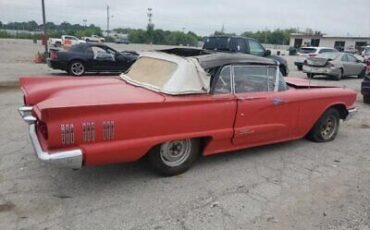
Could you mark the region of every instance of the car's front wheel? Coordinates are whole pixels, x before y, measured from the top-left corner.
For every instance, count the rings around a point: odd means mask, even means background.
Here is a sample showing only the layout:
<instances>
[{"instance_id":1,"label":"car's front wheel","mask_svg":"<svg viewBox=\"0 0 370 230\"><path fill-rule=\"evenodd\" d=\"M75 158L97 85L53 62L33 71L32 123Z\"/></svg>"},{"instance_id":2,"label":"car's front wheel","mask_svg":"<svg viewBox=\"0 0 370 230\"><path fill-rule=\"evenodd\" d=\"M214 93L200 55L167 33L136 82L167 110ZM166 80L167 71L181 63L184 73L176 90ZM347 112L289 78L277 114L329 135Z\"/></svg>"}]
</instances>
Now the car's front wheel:
<instances>
[{"instance_id":1,"label":"car's front wheel","mask_svg":"<svg viewBox=\"0 0 370 230\"><path fill-rule=\"evenodd\" d=\"M200 141L197 139L183 139L181 140L175 140L166 142L156 147L151 151L149 155L149 159L153 167L159 172L164 175L169 176L180 174L188 170L198 157L200 154Z\"/></svg>"},{"instance_id":2,"label":"car's front wheel","mask_svg":"<svg viewBox=\"0 0 370 230\"><path fill-rule=\"evenodd\" d=\"M339 111L333 108L329 108L331 109L326 110L319 120L316 123L309 133L308 136L309 139L316 142L326 142L334 140L337 135L339 129L340 119Z\"/></svg>"},{"instance_id":3,"label":"car's front wheel","mask_svg":"<svg viewBox=\"0 0 370 230\"><path fill-rule=\"evenodd\" d=\"M358 76L358 78L362 79L363 78L366 76L366 68L364 68Z\"/></svg>"},{"instance_id":4,"label":"car's front wheel","mask_svg":"<svg viewBox=\"0 0 370 230\"><path fill-rule=\"evenodd\" d=\"M370 104L370 96L363 96L363 99L364 103L369 104Z\"/></svg>"},{"instance_id":5,"label":"car's front wheel","mask_svg":"<svg viewBox=\"0 0 370 230\"><path fill-rule=\"evenodd\" d=\"M69 74L73 75L74 76L82 76L85 72L86 71L84 63L80 61L72 61L69 66L68 70Z\"/></svg>"}]
</instances>

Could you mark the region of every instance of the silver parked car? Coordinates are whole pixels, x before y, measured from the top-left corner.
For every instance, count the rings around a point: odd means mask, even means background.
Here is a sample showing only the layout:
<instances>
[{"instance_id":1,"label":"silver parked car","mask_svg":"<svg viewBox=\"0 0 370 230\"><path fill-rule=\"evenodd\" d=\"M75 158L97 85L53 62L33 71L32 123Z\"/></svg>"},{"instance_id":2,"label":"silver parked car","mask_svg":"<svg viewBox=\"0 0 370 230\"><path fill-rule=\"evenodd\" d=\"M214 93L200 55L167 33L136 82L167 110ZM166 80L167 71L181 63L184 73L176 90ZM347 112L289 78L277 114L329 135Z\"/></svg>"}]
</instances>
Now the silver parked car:
<instances>
[{"instance_id":1,"label":"silver parked car","mask_svg":"<svg viewBox=\"0 0 370 230\"><path fill-rule=\"evenodd\" d=\"M358 76L358 78L363 78L366 74L366 66L363 62L359 60L352 54L335 52L327 53L320 54L315 57L311 57L307 59L304 63L303 68L303 72L306 73L308 78L312 78L316 75L325 75L330 76L338 80L339 80L345 76Z\"/></svg>"}]
</instances>

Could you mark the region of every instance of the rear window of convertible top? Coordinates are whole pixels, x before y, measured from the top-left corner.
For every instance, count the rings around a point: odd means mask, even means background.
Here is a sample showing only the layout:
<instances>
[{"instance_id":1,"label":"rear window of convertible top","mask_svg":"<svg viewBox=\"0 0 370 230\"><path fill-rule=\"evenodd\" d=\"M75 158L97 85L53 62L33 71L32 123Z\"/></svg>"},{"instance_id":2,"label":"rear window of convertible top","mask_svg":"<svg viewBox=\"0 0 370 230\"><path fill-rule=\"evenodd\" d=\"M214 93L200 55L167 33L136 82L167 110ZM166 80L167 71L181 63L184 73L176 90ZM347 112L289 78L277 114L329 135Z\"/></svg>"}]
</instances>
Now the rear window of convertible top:
<instances>
[{"instance_id":1,"label":"rear window of convertible top","mask_svg":"<svg viewBox=\"0 0 370 230\"><path fill-rule=\"evenodd\" d=\"M177 64L172 62L161 59L146 57L141 57L135 62L126 75L133 80L140 83L147 84L160 88L162 88L171 77L173 73L177 68Z\"/></svg>"}]
</instances>

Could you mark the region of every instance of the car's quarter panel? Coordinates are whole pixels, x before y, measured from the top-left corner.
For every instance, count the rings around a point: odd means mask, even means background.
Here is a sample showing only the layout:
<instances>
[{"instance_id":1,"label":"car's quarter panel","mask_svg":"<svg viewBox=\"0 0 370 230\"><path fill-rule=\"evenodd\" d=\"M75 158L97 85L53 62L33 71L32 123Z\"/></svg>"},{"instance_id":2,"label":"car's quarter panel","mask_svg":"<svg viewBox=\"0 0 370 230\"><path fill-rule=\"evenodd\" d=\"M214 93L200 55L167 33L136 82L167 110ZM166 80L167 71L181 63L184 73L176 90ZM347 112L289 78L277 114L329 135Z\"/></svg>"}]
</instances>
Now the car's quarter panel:
<instances>
[{"instance_id":1,"label":"car's quarter panel","mask_svg":"<svg viewBox=\"0 0 370 230\"><path fill-rule=\"evenodd\" d=\"M299 102L300 106L299 105L298 123L297 127L294 129L293 134L296 138L300 138L305 136L311 129L316 122L327 109L333 106L342 106L346 109L350 109L354 108L354 103L356 99L356 93L349 89L341 88L306 88L302 89L290 90L295 101Z\"/></svg>"},{"instance_id":2,"label":"car's quarter panel","mask_svg":"<svg viewBox=\"0 0 370 230\"><path fill-rule=\"evenodd\" d=\"M39 120L47 124L48 139L43 138L39 131L41 146L50 152L78 147L83 150L85 165L97 165L133 161L139 159L155 146L166 141L187 138L202 138L207 144L205 154L230 148L233 131L233 126L236 110L236 101L234 95L210 95L166 96L143 88L130 85L119 79L113 78L98 79L94 78L81 78L77 79L67 78L58 79L52 78L40 80L24 78L20 82L25 95L26 104L33 107L34 114ZM73 129L73 134L65 133L66 128ZM106 129L106 123L111 125L110 130Z\"/></svg>"},{"instance_id":3,"label":"car's quarter panel","mask_svg":"<svg viewBox=\"0 0 370 230\"><path fill-rule=\"evenodd\" d=\"M57 135L50 137L48 145L49 150L64 148L69 148L73 145L63 145L60 130L60 125L66 123L74 125L75 133L75 141L74 145L80 146L83 150L84 154L85 165L97 165L113 163L134 161L145 155L150 149L159 144L171 140L190 138L205 138L205 141L216 142L222 142L227 141L230 146L230 140L233 134L233 125L236 106L235 99L231 96L222 98L207 95L203 96L184 96L176 98L167 98L166 102L137 103L131 104L80 107L61 109L54 109L47 110L47 113L52 114L52 118L48 121L50 132ZM82 125L87 122L93 122L95 125L94 141L87 142L83 140L83 134ZM103 122L112 121L114 125L113 139L107 140L104 136Z\"/></svg>"}]
</instances>

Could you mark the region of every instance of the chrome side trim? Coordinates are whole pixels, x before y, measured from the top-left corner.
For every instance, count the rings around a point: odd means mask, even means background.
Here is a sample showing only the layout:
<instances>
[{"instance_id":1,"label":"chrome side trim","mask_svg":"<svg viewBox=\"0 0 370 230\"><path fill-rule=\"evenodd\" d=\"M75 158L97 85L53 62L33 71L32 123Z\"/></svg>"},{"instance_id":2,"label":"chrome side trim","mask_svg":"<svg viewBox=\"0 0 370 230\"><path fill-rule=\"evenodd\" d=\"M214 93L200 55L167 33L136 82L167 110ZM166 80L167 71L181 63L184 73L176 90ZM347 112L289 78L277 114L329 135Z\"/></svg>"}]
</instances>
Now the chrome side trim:
<instances>
[{"instance_id":1,"label":"chrome side trim","mask_svg":"<svg viewBox=\"0 0 370 230\"><path fill-rule=\"evenodd\" d=\"M74 129L74 125L72 124L61 124L61 136L62 144L68 145L70 144L74 144L75 138Z\"/></svg>"},{"instance_id":2,"label":"chrome side trim","mask_svg":"<svg viewBox=\"0 0 370 230\"><path fill-rule=\"evenodd\" d=\"M114 121L104 121L103 124L103 139L106 141L113 140L114 138L115 129L114 125Z\"/></svg>"},{"instance_id":3,"label":"chrome side trim","mask_svg":"<svg viewBox=\"0 0 370 230\"><path fill-rule=\"evenodd\" d=\"M78 148L64 151L59 151L51 152L43 151L36 132L36 123L37 119L31 115L32 111L32 106L31 109L22 107L18 110L22 117L29 125L29 134L31 141L33 147L39 160L62 167L77 169L82 167L83 163L83 155L82 150ZM74 139L74 135L72 138Z\"/></svg>"},{"instance_id":4,"label":"chrome side trim","mask_svg":"<svg viewBox=\"0 0 370 230\"><path fill-rule=\"evenodd\" d=\"M83 142L94 142L95 140L95 123L93 122L85 122L82 124L83 138Z\"/></svg>"},{"instance_id":5,"label":"chrome side trim","mask_svg":"<svg viewBox=\"0 0 370 230\"><path fill-rule=\"evenodd\" d=\"M348 114L346 118L344 119L347 121L353 118L354 115L358 112L358 108L356 107L348 110Z\"/></svg>"}]
</instances>

